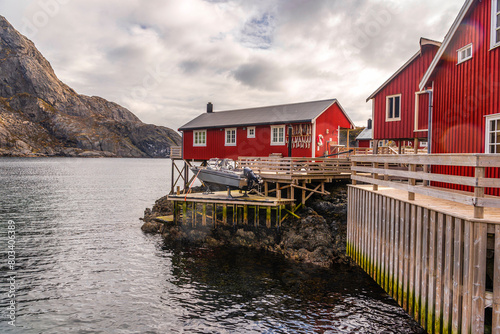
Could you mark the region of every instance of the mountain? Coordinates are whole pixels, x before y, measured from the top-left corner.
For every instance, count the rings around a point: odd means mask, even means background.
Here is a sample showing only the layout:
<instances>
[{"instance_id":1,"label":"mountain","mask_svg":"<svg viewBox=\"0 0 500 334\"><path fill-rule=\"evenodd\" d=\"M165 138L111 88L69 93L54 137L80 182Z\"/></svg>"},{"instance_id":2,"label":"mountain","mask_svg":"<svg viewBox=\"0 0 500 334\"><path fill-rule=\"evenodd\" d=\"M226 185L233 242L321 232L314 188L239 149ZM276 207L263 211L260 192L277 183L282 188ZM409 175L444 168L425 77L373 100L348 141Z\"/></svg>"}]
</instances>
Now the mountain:
<instances>
[{"instance_id":1,"label":"mountain","mask_svg":"<svg viewBox=\"0 0 500 334\"><path fill-rule=\"evenodd\" d=\"M80 95L58 79L50 64L36 48L32 42L15 30L5 18L0 15L0 156L108 156L131 157L167 157L170 146L180 146L181 138L178 133L169 128L144 123L127 109L99 97Z\"/></svg>"}]
</instances>

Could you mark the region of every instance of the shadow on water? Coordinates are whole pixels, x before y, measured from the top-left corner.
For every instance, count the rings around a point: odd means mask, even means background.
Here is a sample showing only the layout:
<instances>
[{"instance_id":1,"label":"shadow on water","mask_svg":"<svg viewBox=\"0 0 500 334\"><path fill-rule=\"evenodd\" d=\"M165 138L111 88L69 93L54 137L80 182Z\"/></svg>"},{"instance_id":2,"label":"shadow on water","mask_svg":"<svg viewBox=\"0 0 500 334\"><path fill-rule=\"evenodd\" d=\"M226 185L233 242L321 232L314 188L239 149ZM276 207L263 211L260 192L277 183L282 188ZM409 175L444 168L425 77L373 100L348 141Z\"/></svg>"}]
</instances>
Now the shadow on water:
<instances>
[{"instance_id":1,"label":"shadow on water","mask_svg":"<svg viewBox=\"0 0 500 334\"><path fill-rule=\"evenodd\" d=\"M198 333L215 332L224 329L231 332L282 333L422 333L422 329L382 290L360 269L342 265L330 270L322 268L288 261L281 256L239 248L218 248L212 249L202 248L174 247L165 243L162 250L171 252L173 284L182 289L191 289L199 303L193 304L180 300L180 304L189 309L189 314L184 319L188 332L195 332L200 328L204 328Z\"/></svg>"}]
</instances>

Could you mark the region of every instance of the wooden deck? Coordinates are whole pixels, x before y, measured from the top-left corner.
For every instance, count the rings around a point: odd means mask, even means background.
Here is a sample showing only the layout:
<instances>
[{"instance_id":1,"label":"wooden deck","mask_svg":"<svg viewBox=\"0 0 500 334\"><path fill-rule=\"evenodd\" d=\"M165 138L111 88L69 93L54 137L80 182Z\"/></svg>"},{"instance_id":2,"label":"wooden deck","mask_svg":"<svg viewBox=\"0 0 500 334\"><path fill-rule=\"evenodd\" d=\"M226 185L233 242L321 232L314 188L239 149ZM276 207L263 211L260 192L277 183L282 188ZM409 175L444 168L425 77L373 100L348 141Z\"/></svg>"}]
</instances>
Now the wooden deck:
<instances>
[{"instance_id":1,"label":"wooden deck","mask_svg":"<svg viewBox=\"0 0 500 334\"><path fill-rule=\"evenodd\" d=\"M348 188L348 254L418 322L430 333L500 333L500 197L485 196L485 188L500 188L500 179L485 177L485 168L500 168L500 156L479 154L447 154L441 155L383 156L353 156L353 185ZM438 165L475 167L475 177L435 174L431 173L432 167ZM475 192L463 192L429 186L434 182L440 182L472 186Z\"/></svg>"},{"instance_id":2,"label":"wooden deck","mask_svg":"<svg viewBox=\"0 0 500 334\"><path fill-rule=\"evenodd\" d=\"M221 192L216 192L209 194L197 193L174 195L169 195L168 200L179 202L189 202L208 203L212 203L234 205L248 205L271 206L288 205L293 203L293 200L289 199L279 199L275 197L263 196L253 194L249 194L247 198L237 191L231 191L233 198L228 198L228 194L226 190Z\"/></svg>"}]
</instances>

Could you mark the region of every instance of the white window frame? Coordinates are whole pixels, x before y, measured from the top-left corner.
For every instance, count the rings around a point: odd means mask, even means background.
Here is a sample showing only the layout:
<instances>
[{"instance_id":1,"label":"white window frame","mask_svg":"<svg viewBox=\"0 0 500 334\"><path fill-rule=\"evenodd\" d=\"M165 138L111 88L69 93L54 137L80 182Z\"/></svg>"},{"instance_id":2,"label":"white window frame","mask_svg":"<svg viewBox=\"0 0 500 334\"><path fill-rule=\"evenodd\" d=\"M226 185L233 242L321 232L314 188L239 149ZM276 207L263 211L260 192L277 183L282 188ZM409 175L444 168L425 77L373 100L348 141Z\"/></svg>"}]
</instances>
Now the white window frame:
<instances>
[{"instance_id":1,"label":"white window frame","mask_svg":"<svg viewBox=\"0 0 500 334\"><path fill-rule=\"evenodd\" d=\"M458 50L457 51L457 65L462 63L473 58L473 44L471 43L467 45ZM470 48L470 55L467 55L467 50L469 50ZM465 56L464 54L465 51Z\"/></svg>"},{"instance_id":2,"label":"white window frame","mask_svg":"<svg viewBox=\"0 0 500 334\"><path fill-rule=\"evenodd\" d=\"M271 126L271 141L270 145L273 146L284 146L286 142L286 138L285 125L280 125L278 126ZM274 141L274 134L275 128L278 132L277 136L279 140L279 129L282 129L283 133L283 136L282 141Z\"/></svg>"},{"instance_id":3,"label":"white window frame","mask_svg":"<svg viewBox=\"0 0 500 334\"><path fill-rule=\"evenodd\" d=\"M207 145L207 130L194 130L193 133L193 147L206 147ZM202 143L201 139L205 139L204 140ZM202 135L202 137L199 136Z\"/></svg>"},{"instance_id":4,"label":"white window frame","mask_svg":"<svg viewBox=\"0 0 500 334\"><path fill-rule=\"evenodd\" d=\"M494 133L499 133L500 135L500 114L491 114L493 115L489 115L485 116L486 123L485 130L485 153L489 154L500 154L500 150L497 146L496 150L498 152L494 152L492 153L490 150L490 146L492 143L490 140L490 135L491 135L493 131L491 129L491 121L497 121L498 125L495 130ZM497 145L500 145L500 141L497 143L493 143Z\"/></svg>"},{"instance_id":5,"label":"white window frame","mask_svg":"<svg viewBox=\"0 0 500 334\"><path fill-rule=\"evenodd\" d=\"M402 94L396 94L394 95L386 96L386 122L396 121L400 121L401 120L401 116L402 110L401 111L402 98ZM399 117L394 117L390 118L389 115L389 100L397 98L398 96L399 98Z\"/></svg>"},{"instance_id":6,"label":"white window frame","mask_svg":"<svg viewBox=\"0 0 500 334\"><path fill-rule=\"evenodd\" d=\"M236 146L237 140L237 128L226 128L225 131L225 146ZM228 137L228 132L231 132L234 131L234 142L231 142L227 140L231 138Z\"/></svg>"},{"instance_id":7,"label":"white window frame","mask_svg":"<svg viewBox=\"0 0 500 334\"><path fill-rule=\"evenodd\" d=\"M490 41L491 49L495 48L500 46L500 36L498 41L497 39L497 32L500 31L500 17L497 16L500 15L500 10L498 0L492 0L491 7L491 26ZM498 25L499 27L496 26Z\"/></svg>"},{"instance_id":8,"label":"white window frame","mask_svg":"<svg viewBox=\"0 0 500 334\"><path fill-rule=\"evenodd\" d=\"M255 138L256 136L256 132L255 127L247 127L247 138ZM251 134L251 131L253 131L253 134Z\"/></svg>"}]
</instances>

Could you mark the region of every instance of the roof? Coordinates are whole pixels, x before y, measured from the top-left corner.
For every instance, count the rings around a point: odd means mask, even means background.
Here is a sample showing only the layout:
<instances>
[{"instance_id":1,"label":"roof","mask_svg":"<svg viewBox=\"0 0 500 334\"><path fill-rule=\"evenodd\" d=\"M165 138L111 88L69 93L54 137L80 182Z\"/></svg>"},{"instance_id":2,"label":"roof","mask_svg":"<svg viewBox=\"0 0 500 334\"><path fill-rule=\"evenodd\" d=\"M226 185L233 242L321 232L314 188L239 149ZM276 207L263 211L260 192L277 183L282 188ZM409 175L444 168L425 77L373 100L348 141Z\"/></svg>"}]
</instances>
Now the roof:
<instances>
[{"instance_id":1,"label":"roof","mask_svg":"<svg viewBox=\"0 0 500 334\"><path fill-rule=\"evenodd\" d=\"M419 85L420 90L424 90L425 87L445 51L449 45L458 28L468 12L475 0L467 0L461 9L457 17L452 25L443 42L430 65L427 71L424 75Z\"/></svg>"},{"instance_id":2,"label":"roof","mask_svg":"<svg viewBox=\"0 0 500 334\"><path fill-rule=\"evenodd\" d=\"M373 129L371 128L365 128L356 138L355 140L372 140L373 138Z\"/></svg>"},{"instance_id":3,"label":"roof","mask_svg":"<svg viewBox=\"0 0 500 334\"><path fill-rule=\"evenodd\" d=\"M439 47L441 46L441 43L436 41L425 38L421 38L420 41L420 50L412 57L400 68L381 86L372 94L367 98L366 102L367 102L372 99L383 89L396 77L403 71L416 59L422 54L422 47L426 45L433 45Z\"/></svg>"},{"instance_id":4,"label":"roof","mask_svg":"<svg viewBox=\"0 0 500 334\"><path fill-rule=\"evenodd\" d=\"M178 129L179 131L237 126L267 125L289 123L299 123L312 122L336 102L350 123L354 126L355 125L335 98L328 100L316 101L282 105L262 107L207 113L203 113Z\"/></svg>"}]
</instances>

